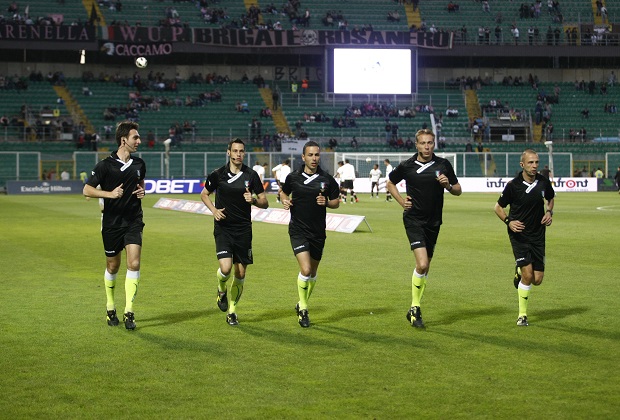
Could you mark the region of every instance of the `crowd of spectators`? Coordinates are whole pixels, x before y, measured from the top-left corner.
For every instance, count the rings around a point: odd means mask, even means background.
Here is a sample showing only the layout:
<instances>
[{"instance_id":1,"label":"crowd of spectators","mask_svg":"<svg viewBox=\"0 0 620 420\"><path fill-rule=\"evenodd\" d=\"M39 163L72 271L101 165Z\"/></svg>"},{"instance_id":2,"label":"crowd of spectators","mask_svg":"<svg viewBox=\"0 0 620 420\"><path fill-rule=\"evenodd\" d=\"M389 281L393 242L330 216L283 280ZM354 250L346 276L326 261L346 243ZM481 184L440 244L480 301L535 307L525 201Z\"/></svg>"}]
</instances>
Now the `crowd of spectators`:
<instances>
[{"instance_id":1,"label":"crowd of spectators","mask_svg":"<svg viewBox=\"0 0 620 420\"><path fill-rule=\"evenodd\" d=\"M467 76L468 77L463 76L455 78L451 78L446 81L446 87L458 88L462 90L469 90L467 89L477 90L484 86L490 86L493 82L491 76L483 77L479 76L475 77Z\"/></svg>"},{"instance_id":2,"label":"crowd of spectators","mask_svg":"<svg viewBox=\"0 0 620 420\"><path fill-rule=\"evenodd\" d=\"M28 25L55 26L65 25L64 15L60 13L53 13L45 16L39 15L33 17L37 10L31 10L31 6L27 5L23 9L16 1L11 1L6 9L6 14L0 11L0 24L14 23ZM69 25L73 26L82 25L93 25L95 22L94 18L83 21L79 18L70 22ZM64 0L58 0L59 2L64 3Z\"/></svg>"},{"instance_id":3,"label":"crowd of spectators","mask_svg":"<svg viewBox=\"0 0 620 420\"><path fill-rule=\"evenodd\" d=\"M15 90L19 91L28 89L28 79L24 76L19 76L17 73L12 76L6 76L0 73L0 91L5 90Z\"/></svg>"}]
</instances>

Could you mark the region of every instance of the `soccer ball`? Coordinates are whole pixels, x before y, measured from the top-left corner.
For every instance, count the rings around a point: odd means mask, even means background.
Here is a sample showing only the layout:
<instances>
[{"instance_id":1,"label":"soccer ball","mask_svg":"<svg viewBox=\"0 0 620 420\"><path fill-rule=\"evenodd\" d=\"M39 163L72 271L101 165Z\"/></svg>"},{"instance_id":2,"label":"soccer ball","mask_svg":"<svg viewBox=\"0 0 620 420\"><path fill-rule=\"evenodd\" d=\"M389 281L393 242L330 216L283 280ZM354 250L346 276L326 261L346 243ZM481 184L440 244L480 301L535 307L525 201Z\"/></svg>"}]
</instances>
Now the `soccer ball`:
<instances>
[{"instance_id":1,"label":"soccer ball","mask_svg":"<svg viewBox=\"0 0 620 420\"><path fill-rule=\"evenodd\" d=\"M135 59L135 65L139 68L146 68L148 64L148 59L147 61L146 57L139 57Z\"/></svg>"},{"instance_id":2,"label":"soccer ball","mask_svg":"<svg viewBox=\"0 0 620 420\"><path fill-rule=\"evenodd\" d=\"M371 162L371 158L369 157L367 157L366 160L367 163L370 163Z\"/></svg>"}]
</instances>

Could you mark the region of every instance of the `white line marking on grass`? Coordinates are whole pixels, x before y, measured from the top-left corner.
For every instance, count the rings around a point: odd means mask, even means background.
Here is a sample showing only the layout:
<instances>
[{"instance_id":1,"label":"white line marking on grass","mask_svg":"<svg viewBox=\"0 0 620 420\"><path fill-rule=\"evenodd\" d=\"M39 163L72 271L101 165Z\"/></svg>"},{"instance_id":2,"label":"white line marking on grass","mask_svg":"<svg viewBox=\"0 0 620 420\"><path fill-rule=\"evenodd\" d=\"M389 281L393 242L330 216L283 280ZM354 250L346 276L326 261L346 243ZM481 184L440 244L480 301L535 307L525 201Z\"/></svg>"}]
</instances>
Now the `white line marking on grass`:
<instances>
[{"instance_id":1,"label":"white line marking on grass","mask_svg":"<svg viewBox=\"0 0 620 420\"><path fill-rule=\"evenodd\" d=\"M619 211L620 209L620 205L614 205L610 206L604 206L596 207L597 210L604 211Z\"/></svg>"}]
</instances>

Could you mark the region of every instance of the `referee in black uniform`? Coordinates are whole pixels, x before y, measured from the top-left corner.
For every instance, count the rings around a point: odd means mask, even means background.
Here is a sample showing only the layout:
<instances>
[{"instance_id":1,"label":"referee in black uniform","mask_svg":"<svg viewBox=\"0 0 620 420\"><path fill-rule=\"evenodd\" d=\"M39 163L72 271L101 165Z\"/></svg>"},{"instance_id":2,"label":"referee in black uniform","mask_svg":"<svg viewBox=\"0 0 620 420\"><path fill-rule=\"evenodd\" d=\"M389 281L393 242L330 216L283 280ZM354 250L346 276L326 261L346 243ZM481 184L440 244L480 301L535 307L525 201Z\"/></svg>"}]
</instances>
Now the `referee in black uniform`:
<instances>
[{"instance_id":1,"label":"referee in black uniform","mask_svg":"<svg viewBox=\"0 0 620 420\"><path fill-rule=\"evenodd\" d=\"M495 214L506 224L515 259L516 270L514 280L514 284L518 291L519 307L518 326L528 326L527 309L531 285L540 285L543 280L545 265L545 239L546 227L551 225L553 213L555 192L549 179L537 173L539 162L538 154L533 150L529 149L522 152L520 164L522 171L512 180L508 182L495 206ZM506 206L510 206L509 215L505 211ZM545 199L547 201L546 210L544 203Z\"/></svg>"},{"instance_id":2,"label":"referee in black uniform","mask_svg":"<svg viewBox=\"0 0 620 420\"><path fill-rule=\"evenodd\" d=\"M315 141L309 141L304 145L302 155L303 167L290 173L282 186L280 196L284 209L290 210L291 216L289 226L289 234L292 248L298 262L300 270L297 280L299 299L296 309L299 324L305 328L310 326L308 311L308 301L316 283L318 267L321 260L326 238L326 208L335 209L339 207L339 186L333 177L320 168L320 147Z\"/></svg>"},{"instance_id":3,"label":"referee in black uniform","mask_svg":"<svg viewBox=\"0 0 620 420\"><path fill-rule=\"evenodd\" d=\"M141 142L137 122L124 121L117 124L115 137L119 149L97 164L83 189L83 193L86 197L103 198L104 204L102 212L102 235L106 259L106 270L104 278L107 301L107 324L114 327L119 324L114 301L116 277L120 267L122 250L126 249L127 269L125 284L126 302L124 314L125 329L132 330L136 327L133 308L133 302L137 293L140 276L140 265L143 229L144 225L141 201L145 194L144 181L146 174L146 167L143 159L130 155L136 152ZM101 189L97 189L98 184Z\"/></svg>"},{"instance_id":4,"label":"referee in black uniform","mask_svg":"<svg viewBox=\"0 0 620 420\"><path fill-rule=\"evenodd\" d=\"M386 187L389 192L404 209L403 220L407 236L416 261L415 267L412 277L412 304L410 309L407 313L407 318L411 325L418 328L424 328L420 306L420 302L426 285L430 264L442 222L442 213L444 201L444 190L455 196L461 195L462 190L452 166L449 161L434 154L435 136L431 129L423 129L416 132L415 139L416 154L411 158L397 166L389 175ZM403 180L406 182L406 198L401 196L396 185Z\"/></svg>"},{"instance_id":5,"label":"referee in black uniform","mask_svg":"<svg viewBox=\"0 0 620 420\"><path fill-rule=\"evenodd\" d=\"M268 207L268 201L258 174L252 169L243 163L245 156L245 144L241 139L235 138L230 141L227 149L228 163L222 167L212 172L208 177L201 195L202 200L212 213L214 217L214 235L219 268L216 274L218 282L217 305L222 312L228 311L226 318L227 323L232 326L238 325L238 318L236 312L236 306L242 295L246 274L247 265L253 264L252 238L251 205L264 209ZM229 302L227 282L229 278L234 264L234 278L230 287L231 297ZM215 205L211 200L210 195L215 192Z\"/></svg>"}]
</instances>

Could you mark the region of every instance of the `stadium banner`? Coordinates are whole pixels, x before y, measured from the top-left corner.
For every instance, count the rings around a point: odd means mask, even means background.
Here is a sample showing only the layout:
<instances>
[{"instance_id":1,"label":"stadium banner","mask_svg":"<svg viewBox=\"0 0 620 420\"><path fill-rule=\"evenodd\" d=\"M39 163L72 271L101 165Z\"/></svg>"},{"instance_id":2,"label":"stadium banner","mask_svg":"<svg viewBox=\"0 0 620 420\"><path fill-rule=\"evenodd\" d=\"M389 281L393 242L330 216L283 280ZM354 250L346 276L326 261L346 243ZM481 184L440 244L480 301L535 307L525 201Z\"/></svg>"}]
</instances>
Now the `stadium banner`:
<instances>
[{"instance_id":1,"label":"stadium banner","mask_svg":"<svg viewBox=\"0 0 620 420\"><path fill-rule=\"evenodd\" d=\"M82 194L84 185L82 181L76 180L72 181L7 181L6 186L7 194L28 194L32 195L39 194Z\"/></svg>"},{"instance_id":2,"label":"stadium banner","mask_svg":"<svg viewBox=\"0 0 620 420\"><path fill-rule=\"evenodd\" d=\"M171 55L173 52L173 43L157 43L143 44L121 43L116 43L109 41L100 41L100 51L104 53L108 56L135 57L143 56L147 57Z\"/></svg>"},{"instance_id":3,"label":"stadium banner","mask_svg":"<svg viewBox=\"0 0 620 420\"><path fill-rule=\"evenodd\" d=\"M501 193L504 189L506 185L513 178L459 178L459 183L461 184L463 192L494 192ZM552 180L555 192L594 192L598 191L596 178L565 178L559 177Z\"/></svg>"},{"instance_id":4,"label":"stadium banner","mask_svg":"<svg viewBox=\"0 0 620 420\"><path fill-rule=\"evenodd\" d=\"M191 42L192 38L192 30L188 28L176 27L143 27L123 25L114 25L101 28L101 40L130 44L157 44L164 43Z\"/></svg>"},{"instance_id":5,"label":"stadium banner","mask_svg":"<svg viewBox=\"0 0 620 420\"><path fill-rule=\"evenodd\" d=\"M204 187L204 179L145 179L145 194L200 194ZM274 178L264 178L263 185L266 193L277 193L279 189L278 185Z\"/></svg>"},{"instance_id":6,"label":"stadium banner","mask_svg":"<svg viewBox=\"0 0 620 420\"><path fill-rule=\"evenodd\" d=\"M327 213L326 218L326 230L344 233L353 233L362 222L365 222L371 232L372 230L365 219L366 216ZM186 212L195 214L212 215L208 208L200 201L195 201L178 199L160 198L153 207L160 209ZM290 218L290 212L280 208L273 208L261 209L252 205L251 212L251 218L253 222L260 222L284 225L288 225Z\"/></svg>"},{"instance_id":7,"label":"stadium banner","mask_svg":"<svg viewBox=\"0 0 620 420\"><path fill-rule=\"evenodd\" d=\"M464 192L494 192L501 193L507 184L512 178L486 178L462 177L458 179L463 191ZM598 183L596 178L565 178L559 177L553 180L553 187L556 192L595 192L599 190ZM354 191L357 193L370 193L371 187L371 183L369 178L357 178L354 182ZM386 178L381 178L379 182L379 190L381 194L385 193ZM406 192L406 186L403 180L397 186L398 190L402 193Z\"/></svg>"},{"instance_id":8,"label":"stadium banner","mask_svg":"<svg viewBox=\"0 0 620 420\"><path fill-rule=\"evenodd\" d=\"M257 47L261 48L278 47L346 46L399 47L415 47L435 49L452 49L452 33L444 32L433 33L427 32L375 31L353 31L319 30L308 29L302 30L286 30L280 31L207 28L193 28L194 43L203 45L229 47Z\"/></svg>"},{"instance_id":9,"label":"stadium banner","mask_svg":"<svg viewBox=\"0 0 620 420\"><path fill-rule=\"evenodd\" d=\"M5 23L0 26L0 41L17 42L15 41L36 43L45 42L82 43L96 43L97 39L96 30L96 26L76 25L31 25L12 23Z\"/></svg>"},{"instance_id":10,"label":"stadium banner","mask_svg":"<svg viewBox=\"0 0 620 420\"><path fill-rule=\"evenodd\" d=\"M141 27L122 25L113 25L101 28L100 46L100 50L109 56L133 57L142 56L150 57L157 56L164 56L172 54L176 43L191 43L192 37L191 29L175 27Z\"/></svg>"}]
</instances>

